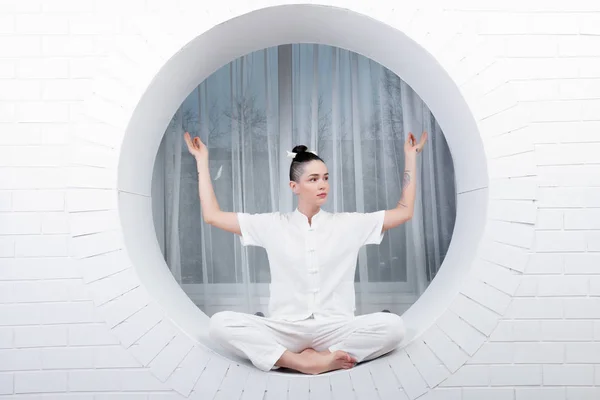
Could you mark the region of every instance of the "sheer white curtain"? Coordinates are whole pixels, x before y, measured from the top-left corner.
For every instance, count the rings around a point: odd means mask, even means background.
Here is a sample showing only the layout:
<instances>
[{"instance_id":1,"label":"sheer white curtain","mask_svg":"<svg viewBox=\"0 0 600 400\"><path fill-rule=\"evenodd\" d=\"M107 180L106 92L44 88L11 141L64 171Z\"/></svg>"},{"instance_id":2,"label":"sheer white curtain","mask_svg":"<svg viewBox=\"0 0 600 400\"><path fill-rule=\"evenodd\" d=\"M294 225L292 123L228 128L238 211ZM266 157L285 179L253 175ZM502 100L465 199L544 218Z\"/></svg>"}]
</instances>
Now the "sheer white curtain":
<instances>
[{"instance_id":1,"label":"sheer white curtain","mask_svg":"<svg viewBox=\"0 0 600 400\"><path fill-rule=\"evenodd\" d=\"M305 144L325 159L330 172L331 196L324 209L331 212L348 211L366 212L393 208L400 198L404 161L403 144L409 130L418 135L424 130L430 132L430 140L420 157L416 214L412 221L387 233L381 246L368 246L360 252L356 274L357 314L388 309L399 314L407 309L425 289L440 267L450 242L455 218L455 193L453 163L441 130L428 108L414 91L398 77L380 65L357 54L328 46L302 44L280 46L259 51L240 58L221 68L198 86L183 103L166 131L155 165L153 185L153 201L157 236L169 267L186 292L208 315L227 309L248 312L266 311L270 276L266 252L260 248L242 248L238 237L203 224L198 196L195 160L188 154L181 137L185 130L202 138L209 148L211 173L217 198L223 210L252 212L291 211L297 204L288 186L289 159L284 156L295 144Z\"/></svg>"}]
</instances>

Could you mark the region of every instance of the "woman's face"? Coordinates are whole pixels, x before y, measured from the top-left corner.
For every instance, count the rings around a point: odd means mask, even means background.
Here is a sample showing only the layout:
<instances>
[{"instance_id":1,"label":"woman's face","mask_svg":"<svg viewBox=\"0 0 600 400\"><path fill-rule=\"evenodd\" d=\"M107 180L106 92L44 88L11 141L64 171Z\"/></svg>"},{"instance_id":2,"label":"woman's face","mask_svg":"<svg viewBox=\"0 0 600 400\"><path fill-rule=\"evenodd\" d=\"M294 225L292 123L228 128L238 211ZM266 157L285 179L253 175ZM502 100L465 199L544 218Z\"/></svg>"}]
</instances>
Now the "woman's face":
<instances>
[{"instance_id":1,"label":"woman's face","mask_svg":"<svg viewBox=\"0 0 600 400\"><path fill-rule=\"evenodd\" d=\"M291 181L290 186L294 192L298 197L299 202L312 205L321 206L327 199L329 188L329 176L327 167L322 161L314 160L304 164L304 170L298 182Z\"/></svg>"}]
</instances>

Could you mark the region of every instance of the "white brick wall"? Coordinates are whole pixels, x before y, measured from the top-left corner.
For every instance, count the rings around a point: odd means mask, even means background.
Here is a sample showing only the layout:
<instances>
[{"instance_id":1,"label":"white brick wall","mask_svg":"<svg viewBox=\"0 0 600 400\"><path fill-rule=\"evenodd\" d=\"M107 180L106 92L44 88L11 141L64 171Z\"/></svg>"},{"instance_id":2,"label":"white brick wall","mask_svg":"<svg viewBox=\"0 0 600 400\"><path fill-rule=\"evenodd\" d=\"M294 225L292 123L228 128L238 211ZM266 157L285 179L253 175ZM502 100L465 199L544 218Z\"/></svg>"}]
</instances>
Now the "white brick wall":
<instances>
[{"instance_id":1,"label":"white brick wall","mask_svg":"<svg viewBox=\"0 0 600 400\"><path fill-rule=\"evenodd\" d=\"M514 400L514 388L465 388L462 393L462 400L478 400L482 399L491 400Z\"/></svg>"},{"instance_id":2,"label":"white brick wall","mask_svg":"<svg viewBox=\"0 0 600 400\"><path fill-rule=\"evenodd\" d=\"M44 393L63 392L67 391L67 373L64 371L33 371L29 372L15 372L14 379L14 394L37 393Z\"/></svg>"},{"instance_id":3,"label":"white brick wall","mask_svg":"<svg viewBox=\"0 0 600 400\"><path fill-rule=\"evenodd\" d=\"M6 395L14 393L14 378L12 373L0 373L0 395Z\"/></svg>"},{"instance_id":4,"label":"white brick wall","mask_svg":"<svg viewBox=\"0 0 600 400\"><path fill-rule=\"evenodd\" d=\"M63 325L49 325L47 326L23 326L12 328L14 332L14 346L17 348L41 347L62 346L67 346L68 342L67 335L68 327Z\"/></svg>"},{"instance_id":5,"label":"white brick wall","mask_svg":"<svg viewBox=\"0 0 600 400\"><path fill-rule=\"evenodd\" d=\"M553 400L561 400L566 399L566 392L565 388L516 388L515 391L516 396L516 400L532 400L536 399Z\"/></svg>"},{"instance_id":6,"label":"white brick wall","mask_svg":"<svg viewBox=\"0 0 600 400\"><path fill-rule=\"evenodd\" d=\"M149 301L121 249L116 210L114 149L119 148L130 100L146 86L167 55L162 53L175 39L179 26L169 26L168 14L176 21L189 14L203 30L248 11L281 2L260 0L250 3L232 0L206 5L191 0L169 1L0 0L0 398L37 398L97 400L199 398L218 389L219 374L227 372L227 364L205 354L165 318L159 305ZM591 0L545 1L430 2L418 6L381 0L368 3L349 0L322 0L322 4L331 4L387 20L426 46L450 72L458 67L461 87L479 125L489 159L490 195L489 220L479 262L449 309L421 339L409 346L402 361L420 379L402 383L410 400L428 390L421 399L467 400L600 399L600 211L600 3ZM139 16L163 19L165 32L140 33ZM105 96L90 120L82 106L95 92ZM127 290L129 305L112 301ZM114 42L115 34L130 33L129 37ZM109 102L109 98L121 98L123 106ZM78 262L78 256L97 255ZM206 364L215 371L204 375Z\"/></svg>"}]
</instances>

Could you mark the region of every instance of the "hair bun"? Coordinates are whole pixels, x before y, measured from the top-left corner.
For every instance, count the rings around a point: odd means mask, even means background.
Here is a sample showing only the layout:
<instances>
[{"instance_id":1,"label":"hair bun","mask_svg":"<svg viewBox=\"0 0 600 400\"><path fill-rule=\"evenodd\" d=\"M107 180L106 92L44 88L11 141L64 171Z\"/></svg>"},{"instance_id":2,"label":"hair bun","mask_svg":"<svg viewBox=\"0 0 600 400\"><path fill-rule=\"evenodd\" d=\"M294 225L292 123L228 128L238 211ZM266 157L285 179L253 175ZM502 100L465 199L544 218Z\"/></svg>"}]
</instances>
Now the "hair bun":
<instances>
[{"instance_id":1,"label":"hair bun","mask_svg":"<svg viewBox=\"0 0 600 400\"><path fill-rule=\"evenodd\" d=\"M297 154L306 152L308 150L307 146L303 145L298 145L293 148L292 152Z\"/></svg>"}]
</instances>

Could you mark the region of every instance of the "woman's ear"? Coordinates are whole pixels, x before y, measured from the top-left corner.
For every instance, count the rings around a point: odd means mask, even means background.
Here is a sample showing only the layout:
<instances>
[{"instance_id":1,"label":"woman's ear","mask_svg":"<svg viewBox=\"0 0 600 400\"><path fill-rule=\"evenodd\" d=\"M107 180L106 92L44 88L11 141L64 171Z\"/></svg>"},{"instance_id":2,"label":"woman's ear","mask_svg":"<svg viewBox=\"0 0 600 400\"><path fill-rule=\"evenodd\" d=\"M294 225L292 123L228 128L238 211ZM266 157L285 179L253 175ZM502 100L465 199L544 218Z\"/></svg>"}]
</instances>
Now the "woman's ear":
<instances>
[{"instance_id":1,"label":"woman's ear","mask_svg":"<svg viewBox=\"0 0 600 400\"><path fill-rule=\"evenodd\" d=\"M298 191L297 193L298 186L297 182L293 181L290 181L289 185L292 190L294 194L298 194Z\"/></svg>"}]
</instances>

